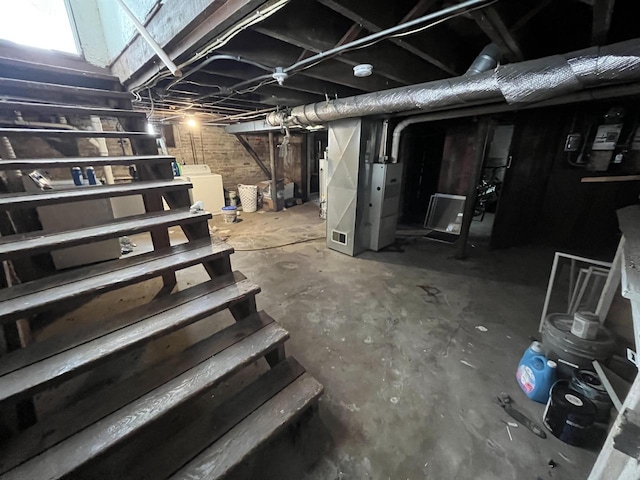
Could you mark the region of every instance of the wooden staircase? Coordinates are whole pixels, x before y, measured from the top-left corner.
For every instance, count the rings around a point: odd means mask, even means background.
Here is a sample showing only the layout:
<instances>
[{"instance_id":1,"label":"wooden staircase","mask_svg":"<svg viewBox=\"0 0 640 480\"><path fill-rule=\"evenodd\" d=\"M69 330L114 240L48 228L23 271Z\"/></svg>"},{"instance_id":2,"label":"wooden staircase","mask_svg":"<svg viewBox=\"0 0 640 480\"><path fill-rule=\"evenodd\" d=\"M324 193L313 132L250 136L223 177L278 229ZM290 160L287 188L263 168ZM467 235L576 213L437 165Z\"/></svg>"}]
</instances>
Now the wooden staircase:
<instances>
[{"instance_id":1,"label":"wooden staircase","mask_svg":"<svg viewBox=\"0 0 640 480\"><path fill-rule=\"evenodd\" d=\"M158 154L155 137L145 132L145 114L133 111L130 97L113 77L91 68L52 67L0 56L0 119L0 137L27 143L36 138L70 141L81 138L129 138L133 155L92 157L31 158L1 158L0 167L5 177L35 170L110 165L135 165L140 181L30 193L12 190L0 195L0 222L5 222L0 239L0 260L9 264L60 249L149 231L154 251L59 272L0 289L0 323L3 327L44 315L49 318L66 307L76 305L102 294L161 276L165 288L151 301L102 321L84 321L81 326L12 351L0 357L0 407L29 403L34 396L53 390L126 354L143 350L159 339L228 309L236 322L205 338L198 338L181 351L87 395L60 411L37 417L36 422L0 440L0 479L171 479L222 478L272 437L301 418L315 404L323 389L294 359L285 355L284 344L290 335L265 313L257 310L255 297L261 290L230 266L231 246L210 240L207 211L190 212L189 182L174 180L171 165L173 157ZM71 211L73 202L142 194L146 213L63 232L24 231L15 220L41 206L63 205ZM118 119L123 129L103 132L41 127L43 117L86 118L91 115ZM222 392L230 377L265 357L270 369L217 403L212 401L212 392ZM176 271L202 264L211 280L176 292ZM17 112L39 119L35 128L6 123ZM178 245L171 245L168 228L180 226L188 241ZM163 211L163 198L171 209Z\"/></svg>"}]
</instances>

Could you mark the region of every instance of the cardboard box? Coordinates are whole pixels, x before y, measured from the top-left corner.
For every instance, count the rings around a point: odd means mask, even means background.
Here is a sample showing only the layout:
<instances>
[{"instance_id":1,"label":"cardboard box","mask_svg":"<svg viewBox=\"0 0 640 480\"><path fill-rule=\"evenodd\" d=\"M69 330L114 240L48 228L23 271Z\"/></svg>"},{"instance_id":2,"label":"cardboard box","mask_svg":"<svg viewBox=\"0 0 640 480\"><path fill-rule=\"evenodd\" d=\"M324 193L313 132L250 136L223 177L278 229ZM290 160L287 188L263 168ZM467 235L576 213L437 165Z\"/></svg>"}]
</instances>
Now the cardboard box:
<instances>
[{"instance_id":1,"label":"cardboard box","mask_svg":"<svg viewBox=\"0 0 640 480\"><path fill-rule=\"evenodd\" d=\"M264 197L263 200L263 210L272 212L275 211L279 211L283 209L284 207L284 199L280 198L277 199L277 203L278 209L274 208L274 203L272 199Z\"/></svg>"}]
</instances>

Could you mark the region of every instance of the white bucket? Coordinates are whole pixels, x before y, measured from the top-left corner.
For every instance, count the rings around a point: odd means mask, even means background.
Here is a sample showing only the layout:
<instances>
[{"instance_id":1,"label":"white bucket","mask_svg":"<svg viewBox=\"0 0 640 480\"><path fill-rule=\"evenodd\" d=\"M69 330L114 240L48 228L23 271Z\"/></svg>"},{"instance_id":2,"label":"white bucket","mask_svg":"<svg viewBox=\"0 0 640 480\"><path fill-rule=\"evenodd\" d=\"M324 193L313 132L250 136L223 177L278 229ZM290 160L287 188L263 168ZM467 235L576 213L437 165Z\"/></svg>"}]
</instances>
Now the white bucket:
<instances>
[{"instance_id":1,"label":"white bucket","mask_svg":"<svg viewBox=\"0 0 640 480\"><path fill-rule=\"evenodd\" d=\"M257 199L258 187L255 185L244 185L240 184L238 187L238 192L242 206L244 212L256 212L257 208Z\"/></svg>"},{"instance_id":2,"label":"white bucket","mask_svg":"<svg viewBox=\"0 0 640 480\"><path fill-rule=\"evenodd\" d=\"M223 218L225 223L235 223L237 218L237 210L235 206L224 206L226 207L222 207L221 212L222 210Z\"/></svg>"}]
</instances>

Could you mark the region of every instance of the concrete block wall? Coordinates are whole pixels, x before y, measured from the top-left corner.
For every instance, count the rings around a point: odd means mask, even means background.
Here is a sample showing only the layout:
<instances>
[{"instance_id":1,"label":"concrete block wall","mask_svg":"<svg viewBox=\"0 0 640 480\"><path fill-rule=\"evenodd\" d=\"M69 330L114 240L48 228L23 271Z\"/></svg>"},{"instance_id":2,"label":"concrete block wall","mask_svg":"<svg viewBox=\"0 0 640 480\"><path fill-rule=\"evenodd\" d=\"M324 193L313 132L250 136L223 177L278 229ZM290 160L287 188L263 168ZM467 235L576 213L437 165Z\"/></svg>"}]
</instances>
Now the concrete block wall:
<instances>
[{"instance_id":1,"label":"concrete block wall","mask_svg":"<svg viewBox=\"0 0 640 480\"><path fill-rule=\"evenodd\" d=\"M268 178L240 143L235 136L225 132L223 127L207 126L201 126L191 127L185 124L173 124L175 143L175 148L168 148L169 154L176 157L180 163L189 165L206 163L212 172L222 175L224 187L228 189L236 190L238 184L255 184ZM268 166L269 158L268 137L264 135L248 135L244 137L252 146L262 161Z\"/></svg>"}]
</instances>

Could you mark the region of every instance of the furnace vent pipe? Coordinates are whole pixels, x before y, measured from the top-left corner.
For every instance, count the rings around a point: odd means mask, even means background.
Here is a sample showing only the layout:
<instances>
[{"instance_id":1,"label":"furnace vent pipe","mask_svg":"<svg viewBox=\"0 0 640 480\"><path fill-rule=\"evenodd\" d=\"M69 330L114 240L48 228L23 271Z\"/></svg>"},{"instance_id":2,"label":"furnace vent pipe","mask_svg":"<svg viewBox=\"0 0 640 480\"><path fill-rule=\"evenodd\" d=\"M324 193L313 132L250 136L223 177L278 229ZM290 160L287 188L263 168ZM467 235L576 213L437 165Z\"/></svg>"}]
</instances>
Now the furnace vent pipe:
<instances>
[{"instance_id":1,"label":"furnace vent pipe","mask_svg":"<svg viewBox=\"0 0 640 480\"><path fill-rule=\"evenodd\" d=\"M346 118L385 114L417 110L433 111L479 104L505 101L509 104L524 104L537 102L602 85L626 83L640 80L640 38L603 47L595 47L564 55L556 55L535 60L499 66L493 70L475 75L468 75L340 99L332 100L293 108L288 116L275 112L268 115L267 122L278 127L284 123L291 125L315 125Z\"/></svg>"},{"instance_id":2,"label":"furnace vent pipe","mask_svg":"<svg viewBox=\"0 0 640 480\"><path fill-rule=\"evenodd\" d=\"M496 68L502 53L496 44L491 43L484 47L473 62L465 74L467 76L477 75ZM413 116L406 119L397 124L393 131L392 138L391 158L390 159L392 163L398 163L400 142L403 131L410 125L430 120L432 114Z\"/></svg>"},{"instance_id":3,"label":"furnace vent pipe","mask_svg":"<svg viewBox=\"0 0 640 480\"><path fill-rule=\"evenodd\" d=\"M497 45L491 43L484 47L473 62L465 74L466 75L476 75L496 68L502 55L501 51Z\"/></svg>"}]
</instances>

